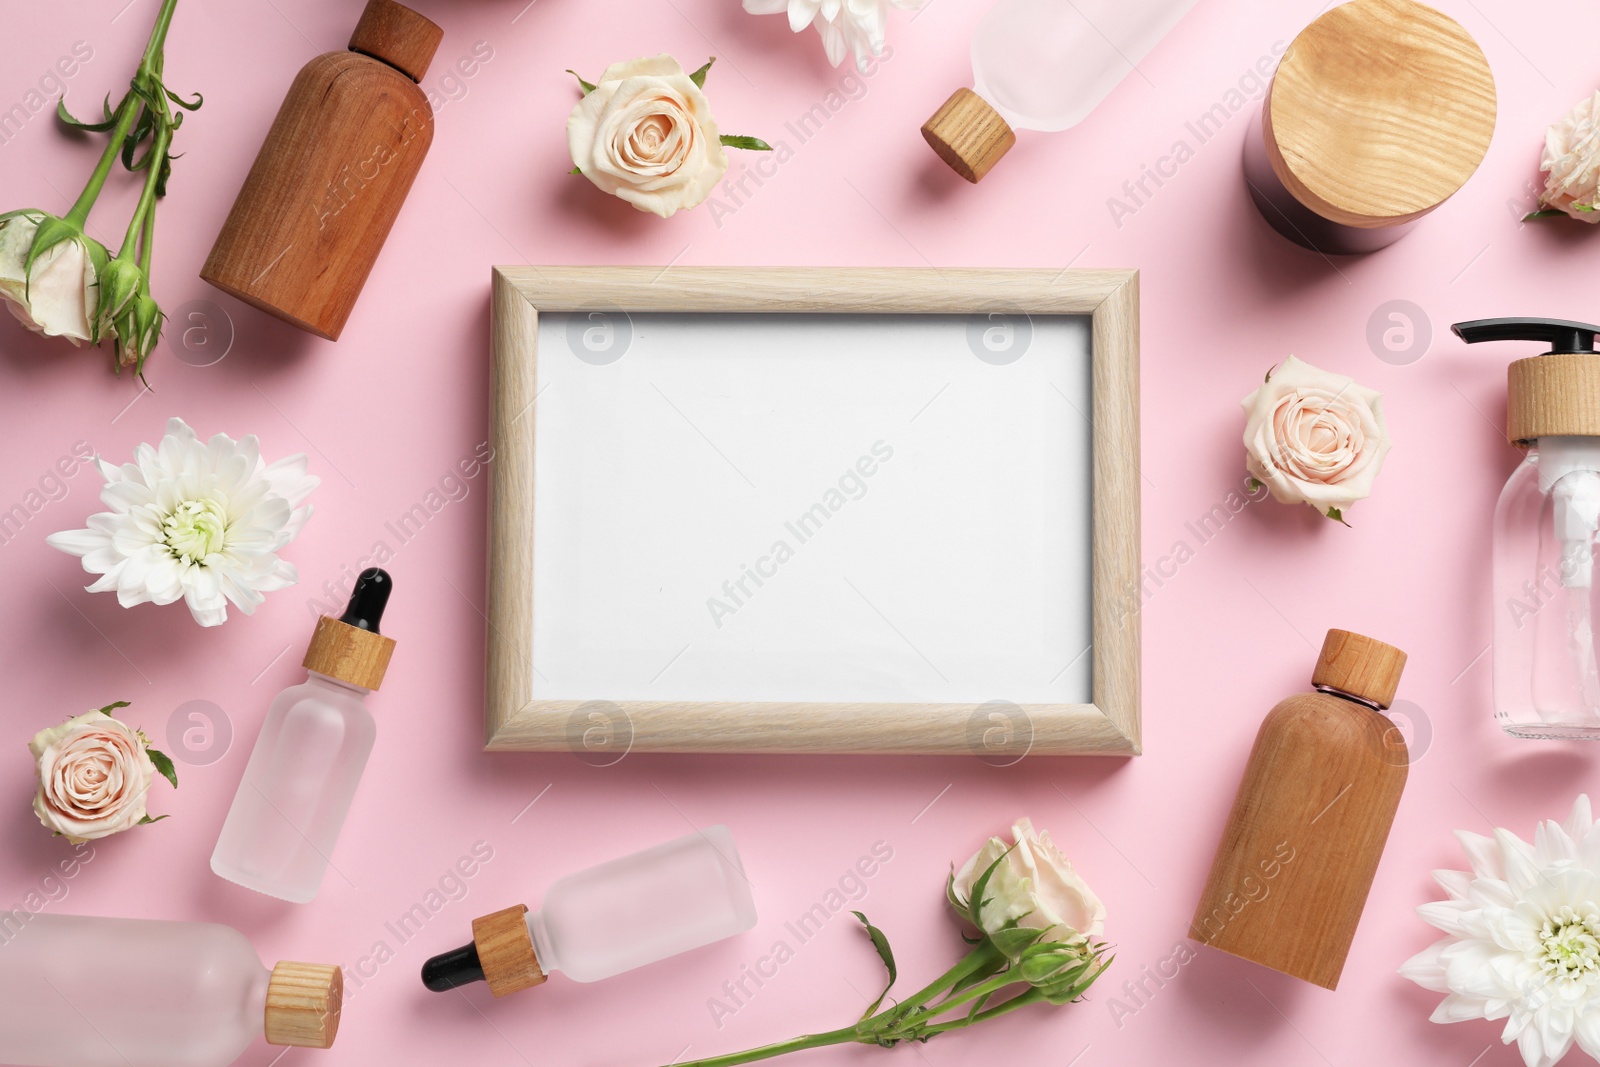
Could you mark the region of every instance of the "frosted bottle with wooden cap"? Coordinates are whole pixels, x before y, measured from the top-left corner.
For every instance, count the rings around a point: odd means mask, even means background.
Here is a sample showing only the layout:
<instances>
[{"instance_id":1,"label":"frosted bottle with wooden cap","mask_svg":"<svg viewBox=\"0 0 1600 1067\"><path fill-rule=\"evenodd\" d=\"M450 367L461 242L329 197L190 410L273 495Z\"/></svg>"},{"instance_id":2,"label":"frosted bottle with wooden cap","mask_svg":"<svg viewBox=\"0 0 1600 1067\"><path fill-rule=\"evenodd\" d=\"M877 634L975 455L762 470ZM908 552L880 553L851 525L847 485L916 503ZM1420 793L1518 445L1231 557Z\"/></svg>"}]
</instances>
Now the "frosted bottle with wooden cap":
<instances>
[{"instance_id":1,"label":"frosted bottle with wooden cap","mask_svg":"<svg viewBox=\"0 0 1600 1067\"><path fill-rule=\"evenodd\" d=\"M430 146L434 131L433 110L419 85L443 36L440 27L394 0L369 0L346 50L322 55L308 63L294 80L200 275L210 284L318 336L336 341L339 337Z\"/></svg>"},{"instance_id":2,"label":"frosted bottle with wooden cap","mask_svg":"<svg viewBox=\"0 0 1600 1067\"><path fill-rule=\"evenodd\" d=\"M1075 126L1093 110L1196 2L1185 0L1000 0L979 23L970 46L975 88L957 90L922 127L923 136L938 155L967 181L978 182L1015 142L1015 128L1051 132Z\"/></svg>"},{"instance_id":3,"label":"frosted bottle with wooden cap","mask_svg":"<svg viewBox=\"0 0 1600 1067\"><path fill-rule=\"evenodd\" d=\"M1349 254L1371 251L1398 240L1417 219L1438 207L1471 177L1486 153L1496 123L1496 91L1487 59L1470 34L1450 17L1415 0L1350 0L1324 12L1291 41L1273 77L1256 126L1245 136L1244 171L1250 195L1269 224L1290 240L1324 253Z\"/></svg>"},{"instance_id":4,"label":"frosted bottle with wooden cap","mask_svg":"<svg viewBox=\"0 0 1600 1067\"><path fill-rule=\"evenodd\" d=\"M749 882L730 832L723 826L715 826L559 879L549 887L538 912L520 904L473 920L473 943L429 959L421 970L425 986L443 992L475 981L485 981L496 998L543 983L556 970L579 982L598 981L746 931L757 923Z\"/></svg>"},{"instance_id":5,"label":"frosted bottle with wooden cap","mask_svg":"<svg viewBox=\"0 0 1600 1067\"><path fill-rule=\"evenodd\" d=\"M1537 341L1549 346L1549 352L1510 363L1508 375L1507 439L1527 452L1502 489L1493 519L1493 681L1495 714L1503 729L1517 737L1557 739L1600 739L1600 651L1594 630L1597 617L1595 555L1600 518L1600 355L1595 352L1596 325L1560 320L1510 318L1455 323L1451 330L1467 343L1503 340Z\"/></svg>"},{"instance_id":6,"label":"frosted bottle with wooden cap","mask_svg":"<svg viewBox=\"0 0 1600 1067\"><path fill-rule=\"evenodd\" d=\"M31 1067L227 1067L259 1037L272 1044L326 1049L334 1043L342 1008L342 973L337 966L284 961L268 970L242 933L219 924L32 913L0 950L0 1062Z\"/></svg>"},{"instance_id":7,"label":"frosted bottle with wooden cap","mask_svg":"<svg viewBox=\"0 0 1600 1067\"><path fill-rule=\"evenodd\" d=\"M309 902L317 894L375 740L375 721L364 705L364 696L380 687L395 641L379 633L379 623L393 584L387 572L373 567L360 574L345 613L339 619L321 616L302 664L310 671L307 681L284 691L272 702L212 856L210 865L217 875L256 891L293 902Z\"/></svg>"},{"instance_id":8,"label":"frosted bottle with wooden cap","mask_svg":"<svg viewBox=\"0 0 1600 1067\"><path fill-rule=\"evenodd\" d=\"M1391 705L1407 657L1398 649L1359 634L1329 630L1312 676L1315 692L1292 696L1276 705L1261 725L1190 930L1190 938L1328 989L1336 988L1405 784L1410 756L1400 730L1381 711Z\"/></svg>"}]
</instances>

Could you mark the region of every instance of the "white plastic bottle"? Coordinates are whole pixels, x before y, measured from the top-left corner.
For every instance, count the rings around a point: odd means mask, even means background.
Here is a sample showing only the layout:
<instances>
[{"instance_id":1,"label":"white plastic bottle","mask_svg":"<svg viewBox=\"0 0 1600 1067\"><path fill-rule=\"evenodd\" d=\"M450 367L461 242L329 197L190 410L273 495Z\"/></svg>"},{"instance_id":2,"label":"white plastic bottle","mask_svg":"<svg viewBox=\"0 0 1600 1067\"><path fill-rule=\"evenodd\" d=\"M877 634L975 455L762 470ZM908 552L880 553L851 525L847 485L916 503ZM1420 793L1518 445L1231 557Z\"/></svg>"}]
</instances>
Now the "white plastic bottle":
<instances>
[{"instance_id":1,"label":"white plastic bottle","mask_svg":"<svg viewBox=\"0 0 1600 1067\"><path fill-rule=\"evenodd\" d=\"M474 943L427 960L421 972L426 987L442 992L470 982L485 980L496 997L543 983L551 972L560 971L578 982L597 981L747 931L756 924L756 910L732 835L724 826L715 826L562 878L550 886L538 912L519 905L473 920Z\"/></svg>"},{"instance_id":2,"label":"white plastic bottle","mask_svg":"<svg viewBox=\"0 0 1600 1067\"><path fill-rule=\"evenodd\" d=\"M0 1062L31 1067L227 1067L259 1036L272 1044L328 1048L336 1036L342 1003L342 973L337 966L281 962L268 971L245 936L230 927L215 924L43 914L33 914L0 948Z\"/></svg>"},{"instance_id":3,"label":"white plastic bottle","mask_svg":"<svg viewBox=\"0 0 1600 1067\"><path fill-rule=\"evenodd\" d=\"M386 572L375 568L362 572L342 618L320 617L303 663L310 673L307 682L283 691L272 703L211 857L211 867L217 875L264 894L295 902L308 902L316 897L375 740L376 726L363 698L380 685L395 643L377 630L393 582Z\"/></svg>"},{"instance_id":4,"label":"white plastic bottle","mask_svg":"<svg viewBox=\"0 0 1600 1067\"><path fill-rule=\"evenodd\" d=\"M1063 130L1079 123L1121 82L1197 0L1001 0L977 24L971 50L975 89L958 89L922 128L923 135L943 160L970 182L976 182L1015 144L1015 128L1051 132Z\"/></svg>"}]
</instances>

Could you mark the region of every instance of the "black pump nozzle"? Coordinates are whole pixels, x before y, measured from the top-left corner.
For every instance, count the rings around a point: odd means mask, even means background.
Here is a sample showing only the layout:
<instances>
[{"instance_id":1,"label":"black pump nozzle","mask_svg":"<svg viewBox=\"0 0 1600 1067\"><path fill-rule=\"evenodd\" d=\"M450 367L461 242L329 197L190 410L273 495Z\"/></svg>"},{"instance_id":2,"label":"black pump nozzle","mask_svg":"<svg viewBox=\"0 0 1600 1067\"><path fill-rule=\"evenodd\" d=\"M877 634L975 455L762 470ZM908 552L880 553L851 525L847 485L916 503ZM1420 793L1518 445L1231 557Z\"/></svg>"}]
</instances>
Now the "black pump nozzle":
<instances>
[{"instance_id":1,"label":"black pump nozzle","mask_svg":"<svg viewBox=\"0 0 1600 1067\"><path fill-rule=\"evenodd\" d=\"M423 984L429 989L436 992L446 992L463 985L485 980L485 974L474 942L459 948L430 958L422 965L421 974Z\"/></svg>"},{"instance_id":2,"label":"black pump nozzle","mask_svg":"<svg viewBox=\"0 0 1600 1067\"><path fill-rule=\"evenodd\" d=\"M379 624L392 590L392 578L387 572L379 568L369 568L359 575L344 613L338 621L357 628L379 634Z\"/></svg>"},{"instance_id":3,"label":"black pump nozzle","mask_svg":"<svg viewBox=\"0 0 1600 1067\"><path fill-rule=\"evenodd\" d=\"M1488 341L1511 340L1541 341L1551 345L1550 350L1544 354L1594 353L1595 349L1595 335L1600 332L1600 327L1576 321L1535 318L1497 318L1454 323L1451 327L1453 333L1468 344Z\"/></svg>"}]
</instances>

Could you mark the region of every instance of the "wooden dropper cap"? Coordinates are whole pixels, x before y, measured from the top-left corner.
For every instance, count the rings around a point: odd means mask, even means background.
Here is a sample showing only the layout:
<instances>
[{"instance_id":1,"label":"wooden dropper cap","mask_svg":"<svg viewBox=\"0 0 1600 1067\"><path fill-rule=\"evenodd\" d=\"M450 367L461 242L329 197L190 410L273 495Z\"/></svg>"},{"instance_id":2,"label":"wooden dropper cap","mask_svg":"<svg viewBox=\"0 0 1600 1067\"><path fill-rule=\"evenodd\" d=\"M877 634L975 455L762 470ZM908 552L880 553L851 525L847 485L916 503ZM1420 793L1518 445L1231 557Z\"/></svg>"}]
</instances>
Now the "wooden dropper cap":
<instances>
[{"instance_id":1,"label":"wooden dropper cap","mask_svg":"<svg viewBox=\"0 0 1600 1067\"><path fill-rule=\"evenodd\" d=\"M544 983L547 977L539 963L525 916L528 909L524 904L511 907L473 920L473 943L483 974L492 994L497 998Z\"/></svg>"},{"instance_id":2,"label":"wooden dropper cap","mask_svg":"<svg viewBox=\"0 0 1600 1067\"><path fill-rule=\"evenodd\" d=\"M1334 222L1359 229L1399 225L1429 212L1453 194L1473 174L1487 151L1496 119L1496 92L1488 62L1471 35L1450 17L1413 0L1353 0L1327 10L1295 37L1276 70L1263 111L1262 125L1268 159L1278 179L1306 208Z\"/></svg>"},{"instance_id":3,"label":"wooden dropper cap","mask_svg":"<svg viewBox=\"0 0 1600 1067\"><path fill-rule=\"evenodd\" d=\"M1015 133L1003 117L979 95L970 89L960 88L920 127L923 137L943 161L969 182L977 183L1016 142Z\"/></svg>"},{"instance_id":4,"label":"wooden dropper cap","mask_svg":"<svg viewBox=\"0 0 1600 1067\"><path fill-rule=\"evenodd\" d=\"M1392 704L1407 658L1406 654L1398 648L1357 633L1336 629L1329 629L1312 676L1312 683L1315 687L1332 689L1374 704L1381 708L1387 708Z\"/></svg>"},{"instance_id":5,"label":"wooden dropper cap","mask_svg":"<svg viewBox=\"0 0 1600 1067\"><path fill-rule=\"evenodd\" d=\"M264 1037L269 1044L329 1049L335 1040L342 1010L343 973L338 966L282 961L273 968L268 985L265 1010Z\"/></svg>"},{"instance_id":6,"label":"wooden dropper cap","mask_svg":"<svg viewBox=\"0 0 1600 1067\"><path fill-rule=\"evenodd\" d=\"M359 576L345 612L339 619L324 615L319 618L303 662L306 669L367 690L375 690L380 687L395 645L395 640L379 633L378 626L392 588L392 579L385 570L371 567Z\"/></svg>"},{"instance_id":7,"label":"wooden dropper cap","mask_svg":"<svg viewBox=\"0 0 1600 1067\"><path fill-rule=\"evenodd\" d=\"M443 31L439 26L415 11L391 0L369 0L350 40L349 49L378 59L396 68L418 82L424 77L442 39Z\"/></svg>"}]
</instances>

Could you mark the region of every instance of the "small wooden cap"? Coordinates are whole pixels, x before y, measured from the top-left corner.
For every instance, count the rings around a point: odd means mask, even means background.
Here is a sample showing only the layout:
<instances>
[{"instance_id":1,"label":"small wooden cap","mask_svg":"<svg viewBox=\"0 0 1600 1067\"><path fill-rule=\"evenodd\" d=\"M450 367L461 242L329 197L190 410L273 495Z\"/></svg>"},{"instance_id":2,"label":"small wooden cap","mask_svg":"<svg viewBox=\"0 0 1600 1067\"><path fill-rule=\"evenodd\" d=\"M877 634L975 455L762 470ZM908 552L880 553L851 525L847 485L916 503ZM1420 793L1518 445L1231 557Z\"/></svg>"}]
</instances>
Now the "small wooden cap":
<instances>
[{"instance_id":1,"label":"small wooden cap","mask_svg":"<svg viewBox=\"0 0 1600 1067\"><path fill-rule=\"evenodd\" d=\"M1471 35L1450 17L1413 0L1353 0L1324 12L1294 39L1278 66L1262 116L1268 158L1282 184L1307 208L1335 222L1364 229L1398 225L1431 211L1458 190L1478 167L1489 145L1496 118L1496 92L1488 62Z\"/></svg>"},{"instance_id":2,"label":"small wooden cap","mask_svg":"<svg viewBox=\"0 0 1600 1067\"><path fill-rule=\"evenodd\" d=\"M424 77L442 39L443 31L439 26L420 14L392 0L369 0L350 40L349 49L384 61L419 82Z\"/></svg>"},{"instance_id":3,"label":"small wooden cap","mask_svg":"<svg viewBox=\"0 0 1600 1067\"><path fill-rule=\"evenodd\" d=\"M966 87L956 90L921 128L924 138L945 163L970 182L977 183L1016 142L1015 134L1005 119L980 96Z\"/></svg>"},{"instance_id":4,"label":"small wooden cap","mask_svg":"<svg viewBox=\"0 0 1600 1067\"><path fill-rule=\"evenodd\" d=\"M1329 629L1312 676L1312 685L1333 689L1387 708L1392 704L1407 658L1406 654L1398 648L1357 633L1335 629Z\"/></svg>"},{"instance_id":5,"label":"small wooden cap","mask_svg":"<svg viewBox=\"0 0 1600 1067\"><path fill-rule=\"evenodd\" d=\"M1508 368L1507 440L1513 444L1522 446L1537 438L1557 435L1600 436L1600 353L1553 353L1514 361Z\"/></svg>"},{"instance_id":6,"label":"small wooden cap","mask_svg":"<svg viewBox=\"0 0 1600 1067\"><path fill-rule=\"evenodd\" d=\"M333 1044L338 1029L342 1007L343 982L341 969L337 966L284 961L274 967L268 985L265 1012L264 1036L267 1043L326 1049Z\"/></svg>"},{"instance_id":7,"label":"small wooden cap","mask_svg":"<svg viewBox=\"0 0 1600 1067\"><path fill-rule=\"evenodd\" d=\"M375 690L380 687L395 645L393 638L344 623L330 616L320 616L303 662L305 668L368 690Z\"/></svg>"},{"instance_id":8,"label":"small wooden cap","mask_svg":"<svg viewBox=\"0 0 1600 1067\"><path fill-rule=\"evenodd\" d=\"M473 920L473 940L485 978L492 994L497 998L544 983L546 976L539 964L525 917L528 908L524 905L517 905Z\"/></svg>"}]
</instances>

